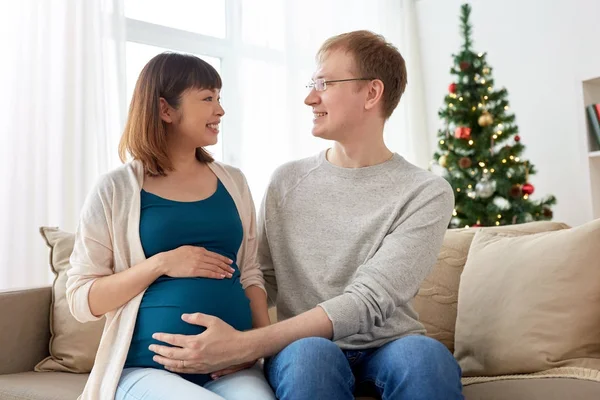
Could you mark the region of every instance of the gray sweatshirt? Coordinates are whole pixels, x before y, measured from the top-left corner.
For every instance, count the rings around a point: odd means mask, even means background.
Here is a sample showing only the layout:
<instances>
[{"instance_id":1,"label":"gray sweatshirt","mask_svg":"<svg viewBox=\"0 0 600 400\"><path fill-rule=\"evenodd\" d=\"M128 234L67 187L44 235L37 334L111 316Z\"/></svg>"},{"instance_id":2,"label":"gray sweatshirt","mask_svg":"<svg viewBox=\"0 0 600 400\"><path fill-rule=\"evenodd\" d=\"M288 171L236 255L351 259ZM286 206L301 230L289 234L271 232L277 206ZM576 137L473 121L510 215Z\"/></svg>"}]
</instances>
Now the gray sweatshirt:
<instances>
[{"instance_id":1,"label":"gray sweatshirt","mask_svg":"<svg viewBox=\"0 0 600 400\"><path fill-rule=\"evenodd\" d=\"M258 219L258 259L263 272L270 301L276 304L279 321L293 317L319 305L333 322L334 339L342 349L362 349L376 347L406 335L425 333L411 304L422 282L435 264L454 206L453 190L444 179L411 164L397 154L384 163L368 167L352 169L338 167L328 162L325 151L315 156L285 164L275 171L264 197Z\"/></svg>"}]
</instances>

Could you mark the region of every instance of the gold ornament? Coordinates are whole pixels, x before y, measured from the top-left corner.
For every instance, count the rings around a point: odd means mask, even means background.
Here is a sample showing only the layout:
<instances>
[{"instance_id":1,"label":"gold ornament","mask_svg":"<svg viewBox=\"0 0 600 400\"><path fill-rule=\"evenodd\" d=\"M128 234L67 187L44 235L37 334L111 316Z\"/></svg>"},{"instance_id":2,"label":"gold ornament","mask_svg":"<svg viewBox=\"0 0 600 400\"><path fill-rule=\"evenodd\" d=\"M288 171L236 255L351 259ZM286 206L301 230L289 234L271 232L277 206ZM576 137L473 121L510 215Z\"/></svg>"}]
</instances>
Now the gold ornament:
<instances>
[{"instance_id":1,"label":"gold ornament","mask_svg":"<svg viewBox=\"0 0 600 400\"><path fill-rule=\"evenodd\" d=\"M438 160L438 163L441 167L446 168L447 166L447 156L445 155L441 155Z\"/></svg>"},{"instance_id":2,"label":"gold ornament","mask_svg":"<svg viewBox=\"0 0 600 400\"><path fill-rule=\"evenodd\" d=\"M490 73L490 69L486 67L484 68L483 68L482 72L487 75L488 74Z\"/></svg>"},{"instance_id":3,"label":"gold ornament","mask_svg":"<svg viewBox=\"0 0 600 400\"><path fill-rule=\"evenodd\" d=\"M489 125L493 124L493 118L489 112L485 111L478 119L478 124L483 127L489 126Z\"/></svg>"}]
</instances>

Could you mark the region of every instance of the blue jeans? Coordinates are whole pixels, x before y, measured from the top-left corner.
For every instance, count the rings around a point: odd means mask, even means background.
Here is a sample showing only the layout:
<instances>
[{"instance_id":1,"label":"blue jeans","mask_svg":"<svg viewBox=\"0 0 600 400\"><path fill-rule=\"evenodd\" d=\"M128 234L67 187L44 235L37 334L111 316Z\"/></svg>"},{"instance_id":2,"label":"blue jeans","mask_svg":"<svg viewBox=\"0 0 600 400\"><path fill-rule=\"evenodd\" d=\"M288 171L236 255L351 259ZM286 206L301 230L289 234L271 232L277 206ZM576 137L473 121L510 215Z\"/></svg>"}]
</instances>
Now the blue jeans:
<instances>
[{"instance_id":1,"label":"blue jeans","mask_svg":"<svg viewBox=\"0 0 600 400\"><path fill-rule=\"evenodd\" d=\"M383 400L454 400L462 399L461 370L453 356L443 344L426 336L412 335L398 339L379 348L357 351L343 351L333 342L327 339L312 337L299 340L291 344L265 363L265 373L279 400L354 399L355 389L369 388L379 394Z\"/></svg>"},{"instance_id":2,"label":"blue jeans","mask_svg":"<svg viewBox=\"0 0 600 400\"><path fill-rule=\"evenodd\" d=\"M166 370L150 368L127 368L123 370L116 392L115 400L214 400L275 400L275 397L265 378L262 369L256 365L249 369L237 372L207 383L202 387Z\"/></svg>"}]
</instances>

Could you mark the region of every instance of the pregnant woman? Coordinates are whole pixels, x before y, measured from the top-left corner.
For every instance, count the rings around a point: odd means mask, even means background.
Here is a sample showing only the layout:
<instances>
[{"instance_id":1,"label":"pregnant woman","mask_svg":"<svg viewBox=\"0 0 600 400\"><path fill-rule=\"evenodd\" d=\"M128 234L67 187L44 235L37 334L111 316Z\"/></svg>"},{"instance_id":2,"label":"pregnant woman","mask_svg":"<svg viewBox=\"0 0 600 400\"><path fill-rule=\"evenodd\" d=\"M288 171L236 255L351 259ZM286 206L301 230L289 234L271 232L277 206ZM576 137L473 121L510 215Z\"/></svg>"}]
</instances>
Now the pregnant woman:
<instances>
[{"instance_id":1,"label":"pregnant woman","mask_svg":"<svg viewBox=\"0 0 600 400\"><path fill-rule=\"evenodd\" d=\"M200 334L205 328L184 322L181 315L198 312L217 316L240 331L269 325L263 277L256 261L255 211L247 182L238 169L214 161L204 147L216 143L223 109L220 103L221 78L214 68L195 56L164 52L150 60L138 77L119 151L124 162L128 152L133 160L102 177L86 199L76 237L67 286L67 297L72 314L81 322L96 320L105 316L106 323L93 368L81 399L131 400L184 399L204 400L275 399L259 365L235 365L217 375L227 375L214 381L210 375L177 374L166 370L153 359L149 346L158 343L151 335L158 332L189 335Z\"/></svg>"}]
</instances>

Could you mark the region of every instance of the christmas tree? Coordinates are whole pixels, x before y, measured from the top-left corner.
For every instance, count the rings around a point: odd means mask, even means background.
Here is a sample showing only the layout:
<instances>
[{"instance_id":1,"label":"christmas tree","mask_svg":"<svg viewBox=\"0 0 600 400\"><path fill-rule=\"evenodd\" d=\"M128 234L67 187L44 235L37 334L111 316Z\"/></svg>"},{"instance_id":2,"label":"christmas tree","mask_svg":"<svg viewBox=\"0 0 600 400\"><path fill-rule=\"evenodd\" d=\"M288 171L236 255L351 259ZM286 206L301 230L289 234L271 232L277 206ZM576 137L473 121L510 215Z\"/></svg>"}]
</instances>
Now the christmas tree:
<instances>
[{"instance_id":1,"label":"christmas tree","mask_svg":"<svg viewBox=\"0 0 600 400\"><path fill-rule=\"evenodd\" d=\"M551 206L557 202L554 196L548 196L542 200L534 201L530 198L535 188L528 180L536 171L534 165L521 157L524 149L514 115L509 112L506 88L495 89L491 68L486 61L486 53L476 53L472 48L470 16L471 8L468 3L461 6L461 32L464 40L460 53L453 56L454 64L450 71L455 78L448 88L449 93L445 97L445 104L438 113L445 126L438 131L439 142L431 168L437 168L455 190L455 209L450 224L450 228L517 224L538 220L550 220L552 216Z\"/></svg>"}]
</instances>

